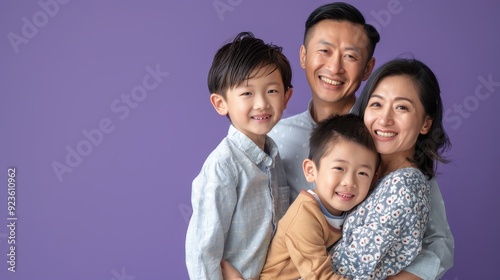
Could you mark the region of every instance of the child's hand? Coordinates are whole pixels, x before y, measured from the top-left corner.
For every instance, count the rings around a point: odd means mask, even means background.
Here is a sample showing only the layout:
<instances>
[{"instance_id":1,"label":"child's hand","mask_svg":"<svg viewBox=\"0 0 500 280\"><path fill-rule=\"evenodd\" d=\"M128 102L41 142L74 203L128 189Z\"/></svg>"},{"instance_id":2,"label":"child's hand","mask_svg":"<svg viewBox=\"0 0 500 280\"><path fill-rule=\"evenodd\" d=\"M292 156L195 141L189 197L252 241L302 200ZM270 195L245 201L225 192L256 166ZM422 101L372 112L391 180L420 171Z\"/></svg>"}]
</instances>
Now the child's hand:
<instances>
[{"instance_id":1,"label":"child's hand","mask_svg":"<svg viewBox=\"0 0 500 280\"><path fill-rule=\"evenodd\" d=\"M226 260L222 260L221 263L222 275L224 280L244 280L244 279L238 270L237 270L228 262Z\"/></svg>"}]
</instances>

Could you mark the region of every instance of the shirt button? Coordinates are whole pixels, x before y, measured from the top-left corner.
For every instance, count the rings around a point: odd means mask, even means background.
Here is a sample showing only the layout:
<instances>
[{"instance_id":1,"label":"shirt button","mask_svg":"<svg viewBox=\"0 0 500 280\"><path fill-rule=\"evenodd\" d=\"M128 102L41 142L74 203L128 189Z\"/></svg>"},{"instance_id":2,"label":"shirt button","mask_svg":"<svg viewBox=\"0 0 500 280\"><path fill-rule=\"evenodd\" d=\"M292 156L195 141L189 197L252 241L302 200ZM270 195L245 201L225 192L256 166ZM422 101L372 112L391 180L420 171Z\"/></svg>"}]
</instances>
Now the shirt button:
<instances>
[{"instance_id":1,"label":"shirt button","mask_svg":"<svg viewBox=\"0 0 500 280\"><path fill-rule=\"evenodd\" d=\"M268 159L268 157L264 157L264 159L262 160L267 161Z\"/></svg>"}]
</instances>

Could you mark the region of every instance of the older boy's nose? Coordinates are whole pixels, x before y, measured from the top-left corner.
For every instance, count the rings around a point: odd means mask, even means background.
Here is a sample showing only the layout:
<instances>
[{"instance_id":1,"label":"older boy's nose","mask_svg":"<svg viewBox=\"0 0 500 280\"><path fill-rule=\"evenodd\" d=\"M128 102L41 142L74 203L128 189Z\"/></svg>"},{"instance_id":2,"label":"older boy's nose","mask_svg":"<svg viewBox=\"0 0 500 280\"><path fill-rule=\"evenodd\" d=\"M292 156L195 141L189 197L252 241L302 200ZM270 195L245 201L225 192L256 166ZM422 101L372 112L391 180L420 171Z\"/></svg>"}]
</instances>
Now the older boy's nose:
<instances>
[{"instance_id":1,"label":"older boy's nose","mask_svg":"<svg viewBox=\"0 0 500 280\"><path fill-rule=\"evenodd\" d=\"M263 109L268 107L269 105L269 103L266 98L265 95L260 94L256 94L254 101L254 107L257 109Z\"/></svg>"}]
</instances>

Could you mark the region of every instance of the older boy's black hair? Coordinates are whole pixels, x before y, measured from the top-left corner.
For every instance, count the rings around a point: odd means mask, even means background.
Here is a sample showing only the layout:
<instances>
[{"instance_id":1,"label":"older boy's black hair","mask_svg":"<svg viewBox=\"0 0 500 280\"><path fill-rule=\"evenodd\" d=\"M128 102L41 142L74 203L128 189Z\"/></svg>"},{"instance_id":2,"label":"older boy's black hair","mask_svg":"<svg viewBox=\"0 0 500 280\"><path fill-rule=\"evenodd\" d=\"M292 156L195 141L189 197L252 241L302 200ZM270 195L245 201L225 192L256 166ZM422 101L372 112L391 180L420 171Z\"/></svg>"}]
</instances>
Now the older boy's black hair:
<instances>
[{"instance_id":1,"label":"older boy's black hair","mask_svg":"<svg viewBox=\"0 0 500 280\"><path fill-rule=\"evenodd\" d=\"M340 2L334 2L323 5L315 9L308 18L305 24L305 30L303 44L307 45L307 40L310 34L311 28L321 21L325 20L346 21L355 24L359 24L363 26L366 34L370 41L370 45L368 50L369 54L368 58L372 58L376 45L380 40L380 36L377 30L371 25L366 23L363 15L358 9L348 3Z\"/></svg>"},{"instance_id":2,"label":"older boy's black hair","mask_svg":"<svg viewBox=\"0 0 500 280\"><path fill-rule=\"evenodd\" d=\"M433 119L431 127L427 134L420 134L417 139L414 156L408 160L415 163L420 170L430 179L435 175L436 165L436 161L449 162L441 154L451 147L451 143L444 129L442 121L443 117L443 106L440 93L440 87L437 78L431 69L424 63L415 59L397 58L387 62L374 71L366 83L360 96L359 105L356 109L358 114L363 117L370 98L377 86L384 78L392 76L407 76L414 82L418 90L420 100L424 108L426 115Z\"/></svg>"},{"instance_id":3,"label":"older boy's black hair","mask_svg":"<svg viewBox=\"0 0 500 280\"><path fill-rule=\"evenodd\" d=\"M269 74L277 70L280 71L285 89L285 91L292 87L291 81L292 79L292 72L290 64L288 60L282 52L282 48L272 44L266 44L263 40L254 37L253 33L249 32L241 32L236 36L232 42L226 44L219 49L215 55L208 76L208 87L210 93L216 93L225 97L227 90L239 85L248 79L253 77L249 77L254 69L270 66L274 67Z\"/></svg>"},{"instance_id":4,"label":"older boy's black hair","mask_svg":"<svg viewBox=\"0 0 500 280\"><path fill-rule=\"evenodd\" d=\"M344 115L334 115L318 123L316 127L312 130L310 138L310 146L309 159L313 161L318 169L320 164L320 160L329 152L338 141L344 140L351 141L360 145L373 152L377 157L376 170L380 162L380 158L373 139L369 131L365 125L362 118L353 114L346 114Z\"/></svg>"}]
</instances>

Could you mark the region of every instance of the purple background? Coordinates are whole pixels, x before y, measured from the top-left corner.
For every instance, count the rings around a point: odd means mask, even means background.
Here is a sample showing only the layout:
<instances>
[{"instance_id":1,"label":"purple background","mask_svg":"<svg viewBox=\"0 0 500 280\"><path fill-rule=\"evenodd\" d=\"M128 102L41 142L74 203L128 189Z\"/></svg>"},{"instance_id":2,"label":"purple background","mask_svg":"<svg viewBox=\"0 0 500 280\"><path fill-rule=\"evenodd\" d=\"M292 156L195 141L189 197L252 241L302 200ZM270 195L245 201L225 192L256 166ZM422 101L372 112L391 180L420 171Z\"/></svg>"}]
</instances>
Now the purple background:
<instances>
[{"instance_id":1,"label":"purple background","mask_svg":"<svg viewBox=\"0 0 500 280\"><path fill-rule=\"evenodd\" d=\"M237 0L171 1L150 0L142 1L70 1L40 0L51 4L44 10L38 1L5 0L0 2L0 95L0 279L83 279L122 280L188 279L184 259L184 239L191 208L190 203L191 183L209 153L227 133L228 120L216 114L209 102L206 77L214 53L224 42L241 31L252 31L258 37L282 46L293 66L295 91L284 117L304 111L310 96L304 73L298 62L298 53L302 38L305 19L313 9L328 1L249 1ZM380 1L352 1L380 31L382 39L376 50L377 66L399 55L411 55L426 62L436 73L441 83L447 115L444 123L454 145L449 155L453 162L442 168L438 179L446 205L449 223L456 239L455 265L443 279L489 279L495 274L499 231L497 212L499 193L497 188L500 153L498 146L500 75L499 4L495 1L438 1L384 0ZM7 167L15 167L17 183L16 273L7 272ZM147 80L150 85L157 82L157 87L141 95L138 88L149 74L148 67L169 73L168 77ZM103 121L105 132L90 145L82 130L94 134ZM65 162L69 150L78 150L86 155L78 162L73 157L73 168ZM52 168L55 161L72 169L58 177ZM130 97L132 91L140 101L121 102L122 95ZM480 80L493 81L488 88ZM217 12L213 4L218 4L224 11Z\"/></svg>"}]
</instances>

